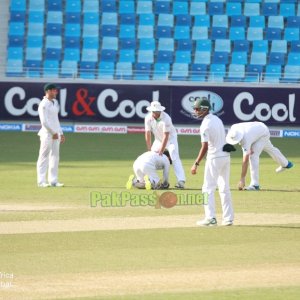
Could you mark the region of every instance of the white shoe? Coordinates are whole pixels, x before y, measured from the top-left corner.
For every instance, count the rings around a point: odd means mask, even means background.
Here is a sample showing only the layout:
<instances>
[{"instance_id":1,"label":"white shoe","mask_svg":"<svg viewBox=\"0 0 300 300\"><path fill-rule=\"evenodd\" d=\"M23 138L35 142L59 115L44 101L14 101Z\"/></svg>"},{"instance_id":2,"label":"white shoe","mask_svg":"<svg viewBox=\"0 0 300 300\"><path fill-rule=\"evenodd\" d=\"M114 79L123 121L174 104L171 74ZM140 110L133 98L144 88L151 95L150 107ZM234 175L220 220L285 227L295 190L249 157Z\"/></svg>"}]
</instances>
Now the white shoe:
<instances>
[{"instance_id":1,"label":"white shoe","mask_svg":"<svg viewBox=\"0 0 300 300\"><path fill-rule=\"evenodd\" d=\"M258 185L251 185L249 186L244 188L244 190L251 191L259 191L260 190L260 186Z\"/></svg>"},{"instance_id":2,"label":"white shoe","mask_svg":"<svg viewBox=\"0 0 300 300\"><path fill-rule=\"evenodd\" d=\"M217 221L216 218L211 218L213 219L204 219L196 222L196 225L199 226L215 226L217 225Z\"/></svg>"},{"instance_id":3,"label":"white shoe","mask_svg":"<svg viewBox=\"0 0 300 300\"><path fill-rule=\"evenodd\" d=\"M46 183L43 182L43 183L38 184L38 188L39 187L45 188L50 186L50 184Z\"/></svg>"},{"instance_id":4,"label":"white shoe","mask_svg":"<svg viewBox=\"0 0 300 300\"><path fill-rule=\"evenodd\" d=\"M128 180L126 184L126 189L129 190L132 188L133 184L134 175L130 175Z\"/></svg>"},{"instance_id":5,"label":"white shoe","mask_svg":"<svg viewBox=\"0 0 300 300\"><path fill-rule=\"evenodd\" d=\"M293 163L289 161L288 160L288 165L285 167L280 166L276 169L276 173L279 173L284 171L293 167Z\"/></svg>"},{"instance_id":6,"label":"white shoe","mask_svg":"<svg viewBox=\"0 0 300 300\"><path fill-rule=\"evenodd\" d=\"M183 181L178 181L178 183L174 186L179 189L184 189L184 186L185 182Z\"/></svg>"},{"instance_id":7,"label":"white shoe","mask_svg":"<svg viewBox=\"0 0 300 300\"><path fill-rule=\"evenodd\" d=\"M227 221L223 221L222 224L224 226L232 226L233 225L233 221L231 220Z\"/></svg>"},{"instance_id":8,"label":"white shoe","mask_svg":"<svg viewBox=\"0 0 300 300\"><path fill-rule=\"evenodd\" d=\"M64 184L62 183L56 182L58 183L53 183L52 182L51 187L64 187Z\"/></svg>"}]
</instances>

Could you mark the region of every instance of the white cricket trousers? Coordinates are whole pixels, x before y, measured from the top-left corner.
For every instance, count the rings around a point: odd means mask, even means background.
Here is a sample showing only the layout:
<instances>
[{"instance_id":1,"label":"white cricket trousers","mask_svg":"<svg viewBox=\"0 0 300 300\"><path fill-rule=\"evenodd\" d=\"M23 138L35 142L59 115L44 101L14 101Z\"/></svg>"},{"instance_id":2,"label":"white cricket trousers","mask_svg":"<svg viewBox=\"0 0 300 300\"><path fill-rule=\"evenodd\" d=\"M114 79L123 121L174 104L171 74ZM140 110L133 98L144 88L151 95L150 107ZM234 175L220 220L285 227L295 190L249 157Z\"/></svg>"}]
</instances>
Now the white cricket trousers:
<instances>
[{"instance_id":1,"label":"white cricket trousers","mask_svg":"<svg viewBox=\"0 0 300 300\"><path fill-rule=\"evenodd\" d=\"M178 144L177 140L171 139L167 144L166 149L169 151L171 159L172 159L172 163L177 181L186 181L185 173L183 167L179 154L179 151ZM152 151L157 151L160 149L161 145L161 141L157 140L155 140L151 148Z\"/></svg>"},{"instance_id":2,"label":"white cricket trousers","mask_svg":"<svg viewBox=\"0 0 300 300\"><path fill-rule=\"evenodd\" d=\"M219 194L220 196L223 215L223 221L234 221L234 215L229 182L230 176L230 156L224 156L226 157L210 158L207 159L205 165L204 178L204 182L202 188L202 193L204 194L204 198L207 202L206 204L204 200L204 205L205 217L208 219L215 218L215 194L216 188L218 185Z\"/></svg>"},{"instance_id":3,"label":"white cricket trousers","mask_svg":"<svg viewBox=\"0 0 300 300\"><path fill-rule=\"evenodd\" d=\"M50 136L40 136L40 146L39 155L37 163L37 178L38 184L47 183L46 176L47 178L47 170L48 172L48 182L51 184L58 182L58 173L59 157L60 139L55 140Z\"/></svg>"},{"instance_id":4,"label":"white cricket trousers","mask_svg":"<svg viewBox=\"0 0 300 300\"><path fill-rule=\"evenodd\" d=\"M270 140L270 135L265 135L267 136L262 137L259 139L254 143L253 144L251 148L252 148L253 154L251 154L249 158L250 168L250 174L251 180L250 185L259 185L259 162L260 156L262 152L263 151L267 152L273 160L279 164L280 166L285 167L287 166L288 162L287 158L281 153L279 149L273 146Z\"/></svg>"},{"instance_id":5,"label":"white cricket trousers","mask_svg":"<svg viewBox=\"0 0 300 300\"><path fill-rule=\"evenodd\" d=\"M156 185L160 180L160 178L157 173L155 169L150 165L146 163L141 164L137 161L135 161L133 165L133 169L137 180L141 183L144 183L144 176L147 175L148 175L150 182L155 184L153 185Z\"/></svg>"}]
</instances>

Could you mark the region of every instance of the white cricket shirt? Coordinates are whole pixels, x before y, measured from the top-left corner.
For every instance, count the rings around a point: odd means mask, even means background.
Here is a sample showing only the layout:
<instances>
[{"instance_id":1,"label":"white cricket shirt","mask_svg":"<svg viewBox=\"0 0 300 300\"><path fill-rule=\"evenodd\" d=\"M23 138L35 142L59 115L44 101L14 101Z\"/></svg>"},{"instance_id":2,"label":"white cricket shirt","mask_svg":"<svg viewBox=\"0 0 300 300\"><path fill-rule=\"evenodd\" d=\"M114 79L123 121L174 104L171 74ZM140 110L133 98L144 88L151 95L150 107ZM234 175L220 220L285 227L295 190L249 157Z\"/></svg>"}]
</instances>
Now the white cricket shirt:
<instances>
[{"instance_id":1,"label":"white cricket shirt","mask_svg":"<svg viewBox=\"0 0 300 300\"><path fill-rule=\"evenodd\" d=\"M57 133L62 135L63 133L60 124L58 116L59 110L59 105L57 100L53 98L53 101L48 100L45 96L40 103L38 109L39 116L41 123L42 127L38 133L39 136L46 135L51 135L51 136Z\"/></svg>"},{"instance_id":2,"label":"white cricket shirt","mask_svg":"<svg viewBox=\"0 0 300 300\"><path fill-rule=\"evenodd\" d=\"M204 118L201 124L200 129L201 142L208 142L208 145L207 158L212 158L228 156L230 155L229 153L222 150L224 145L226 144L225 131L225 129L223 123L220 118L215 115L211 114L207 114Z\"/></svg>"}]
</instances>

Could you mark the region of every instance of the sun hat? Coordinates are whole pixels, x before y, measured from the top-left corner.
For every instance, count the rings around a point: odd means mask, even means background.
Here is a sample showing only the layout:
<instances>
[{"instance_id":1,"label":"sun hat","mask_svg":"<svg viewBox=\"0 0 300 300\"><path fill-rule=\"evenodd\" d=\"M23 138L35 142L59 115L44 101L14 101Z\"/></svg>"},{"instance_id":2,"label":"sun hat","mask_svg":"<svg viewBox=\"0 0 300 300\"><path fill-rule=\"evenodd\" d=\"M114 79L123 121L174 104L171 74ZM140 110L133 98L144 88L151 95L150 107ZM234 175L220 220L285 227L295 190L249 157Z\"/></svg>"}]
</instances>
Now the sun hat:
<instances>
[{"instance_id":1,"label":"sun hat","mask_svg":"<svg viewBox=\"0 0 300 300\"><path fill-rule=\"evenodd\" d=\"M228 132L226 138L226 142L230 144L234 145L238 143L242 140L244 133L237 127L233 125Z\"/></svg>"},{"instance_id":2,"label":"sun hat","mask_svg":"<svg viewBox=\"0 0 300 300\"><path fill-rule=\"evenodd\" d=\"M152 101L150 107L149 105L146 109L148 110L146 111L153 112L161 112L165 110L165 107L161 105L161 103L157 101Z\"/></svg>"}]
</instances>

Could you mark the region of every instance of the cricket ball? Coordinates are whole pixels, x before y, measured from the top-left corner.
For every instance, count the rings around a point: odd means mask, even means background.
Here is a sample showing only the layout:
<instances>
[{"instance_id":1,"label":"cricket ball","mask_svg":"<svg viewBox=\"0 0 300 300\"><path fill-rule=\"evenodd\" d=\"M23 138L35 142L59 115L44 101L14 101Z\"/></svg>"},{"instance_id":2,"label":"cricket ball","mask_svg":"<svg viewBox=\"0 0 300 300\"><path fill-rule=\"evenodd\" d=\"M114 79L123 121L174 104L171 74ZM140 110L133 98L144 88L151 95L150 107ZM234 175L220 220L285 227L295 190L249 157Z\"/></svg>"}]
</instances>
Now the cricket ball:
<instances>
[{"instance_id":1,"label":"cricket ball","mask_svg":"<svg viewBox=\"0 0 300 300\"><path fill-rule=\"evenodd\" d=\"M166 208L170 208L176 205L177 203L177 195L171 192L165 192L159 197L159 201L161 205L162 206Z\"/></svg>"}]
</instances>

